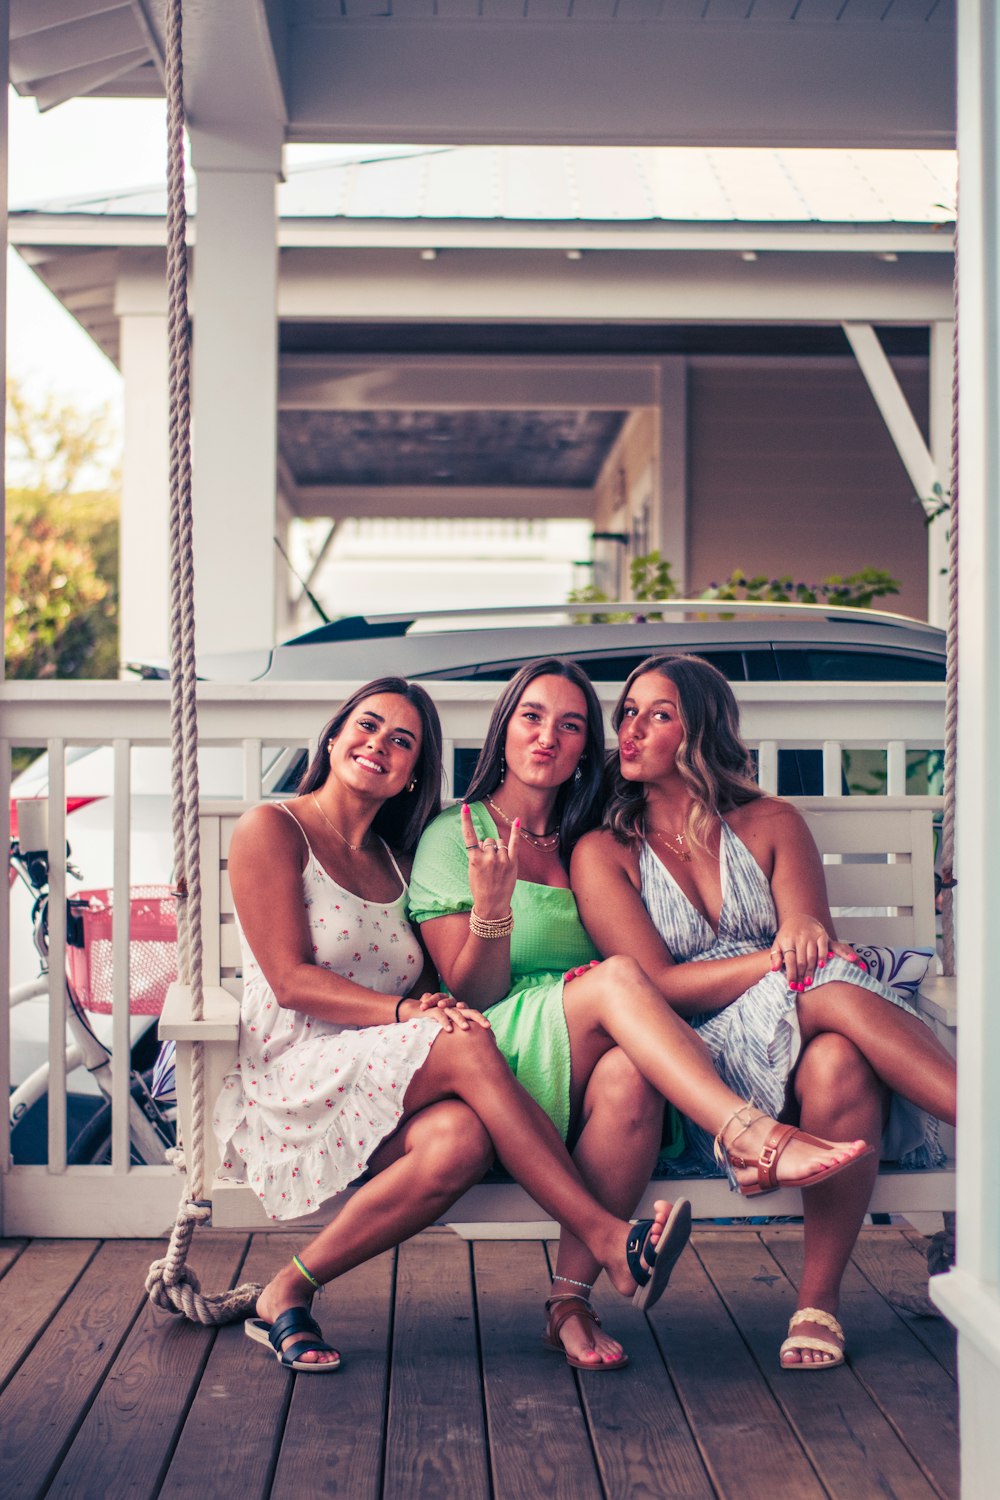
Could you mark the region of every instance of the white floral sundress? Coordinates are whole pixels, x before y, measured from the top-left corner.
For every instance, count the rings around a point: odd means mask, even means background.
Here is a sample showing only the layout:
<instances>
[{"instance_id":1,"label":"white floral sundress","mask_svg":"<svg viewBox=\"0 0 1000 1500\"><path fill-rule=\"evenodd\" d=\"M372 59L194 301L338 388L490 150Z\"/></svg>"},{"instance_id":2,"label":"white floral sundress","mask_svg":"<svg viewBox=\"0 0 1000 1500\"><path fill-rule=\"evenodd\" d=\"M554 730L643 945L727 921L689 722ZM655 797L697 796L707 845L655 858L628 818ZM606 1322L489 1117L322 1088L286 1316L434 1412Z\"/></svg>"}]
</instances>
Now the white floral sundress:
<instances>
[{"instance_id":1,"label":"white floral sundress","mask_svg":"<svg viewBox=\"0 0 1000 1500\"><path fill-rule=\"evenodd\" d=\"M362 1174L373 1151L400 1123L406 1091L441 1030L436 1020L423 1018L362 1028L339 1024L280 1007L240 929L244 981L238 1064L225 1080L215 1108L214 1127L221 1151L221 1174L246 1180L272 1219L285 1220L309 1214ZM317 860L303 831L309 855L301 878L316 964L386 996L408 993L421 971L424 956L405 914L407 885L387 846L387 852L401 883L400 895L389 903L368 902L339 886Z\"/></svg>"}]
</instances>

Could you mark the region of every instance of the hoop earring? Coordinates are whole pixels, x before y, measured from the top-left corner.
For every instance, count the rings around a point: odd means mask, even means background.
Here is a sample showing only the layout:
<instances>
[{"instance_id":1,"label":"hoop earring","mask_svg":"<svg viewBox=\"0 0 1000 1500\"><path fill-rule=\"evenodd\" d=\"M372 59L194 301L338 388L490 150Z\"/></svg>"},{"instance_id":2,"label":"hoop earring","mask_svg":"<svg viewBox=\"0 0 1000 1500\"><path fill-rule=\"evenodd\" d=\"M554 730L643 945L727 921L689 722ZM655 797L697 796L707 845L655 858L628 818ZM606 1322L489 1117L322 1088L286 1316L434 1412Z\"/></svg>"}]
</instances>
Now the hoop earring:
<instances>
[{"instance_id":1,"label":"hoop earring","mask_svg":"<svg viewBox=\"0 0 1000 1500\"><path fill-rule=\"evenodd\" d=\"M582 780L582 770L580 765L578 762L574 775L574 780L575 784L579 784Z\"/></svg>"},{"instance_id":2,"label":"hoop earring","mask_svg":"<svg viewBox=\"0 0 1000 1500\"><path fill-rule=\"evenodd\" d=\"M412 794L417 784L417 779L415 776L411 781L407 787L407 794Z\"/></svg>"}]
</instances>

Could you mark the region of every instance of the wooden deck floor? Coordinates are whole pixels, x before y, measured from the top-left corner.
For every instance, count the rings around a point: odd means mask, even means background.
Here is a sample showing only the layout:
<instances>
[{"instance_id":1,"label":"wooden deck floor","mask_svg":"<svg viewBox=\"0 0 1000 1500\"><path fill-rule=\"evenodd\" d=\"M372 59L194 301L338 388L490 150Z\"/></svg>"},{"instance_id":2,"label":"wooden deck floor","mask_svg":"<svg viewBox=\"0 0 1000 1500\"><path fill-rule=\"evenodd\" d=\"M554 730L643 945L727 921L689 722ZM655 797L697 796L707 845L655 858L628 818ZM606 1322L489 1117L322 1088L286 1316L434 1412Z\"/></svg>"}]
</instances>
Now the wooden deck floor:
<instances>
[{"instance_id":1,"label":"wooden deck floor","mask_svg":"<svg viewBox=\"0 0 1000 1500\"><path fill-rule=\"evenodd\" d=\"M899 1314L884 1294L925 1288L919 1236L898 1227L866 1229L848 1273L841 1316L849 1334L850 1366L816 1375L783 1375L775 1358L801 1258L800 1230L784 1227L698 1229L662 1303L645 1319L606 1290L599 1300L609 1325L628 1345L633 1364L620 1374L578 1376L539 1344L540 1309L547 1283L546 1247L538 1242L465 1244L445 1231L432 1231L338 1281L319 1303L320 1319L346 1358L341 1372L324 1378L290 1377L235 1325L212 1333L154 1311L142 1298L143 1275L160 1246L150 1241L0 1241L0 1496L71 1496L75 1500L208 1494L212 1500L332 1496L356 1500L550 1500L732 1497L736 1500L958 1496L956 1344L945 1322ZM295 1243L286 1236L202 1232L192 1259L206 1290L266 1274Z\"/></svg>"}]
</instances>

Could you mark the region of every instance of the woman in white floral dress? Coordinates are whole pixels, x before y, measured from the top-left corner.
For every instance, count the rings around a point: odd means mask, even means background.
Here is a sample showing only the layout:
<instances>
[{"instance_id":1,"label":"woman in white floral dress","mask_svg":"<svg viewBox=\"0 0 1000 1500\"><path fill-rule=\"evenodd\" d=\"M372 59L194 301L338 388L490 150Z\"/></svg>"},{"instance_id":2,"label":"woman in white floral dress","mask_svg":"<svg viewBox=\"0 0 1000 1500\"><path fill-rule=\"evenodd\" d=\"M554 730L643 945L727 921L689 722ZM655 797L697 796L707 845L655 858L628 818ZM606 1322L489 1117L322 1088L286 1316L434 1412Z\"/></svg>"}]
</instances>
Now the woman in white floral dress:
<instances>
[{"instance_id":1,"label":"woman in white floral dress","mask_svg":"<svg viewBox=\"0 0 1000 1500\"><path fill-rule=\"evenodd\" d=\"M285 1367L318 1373L337 1369L340 1355L325 1342L308 1309L315 1288L432 1223L484 1170L495 1152L550 1216L567 1225L588 1245L619 1291L648 1306L659 1296L682 1244L659 1244L668 1204L634 1227L601 1207L587 1192L553 1124L516 1081L496 1046L487 1018L431 990L422 951L405 915L406 879L396 850L411 850L423 826L439 809L441 733L436 711L423 688L384 677L353 694L326 727L297 797L285 804L260 804L239 821L230 850L229 873L241 931L244 973L239 1065L228 1077L216 1106L215 1127L226 1167L242 1161L250 1185L276 1220L307 1215L367 1171L369 1176L336 1215L263 1289L246 1333L271 1345Z\"/></svg>"}]
</instances>

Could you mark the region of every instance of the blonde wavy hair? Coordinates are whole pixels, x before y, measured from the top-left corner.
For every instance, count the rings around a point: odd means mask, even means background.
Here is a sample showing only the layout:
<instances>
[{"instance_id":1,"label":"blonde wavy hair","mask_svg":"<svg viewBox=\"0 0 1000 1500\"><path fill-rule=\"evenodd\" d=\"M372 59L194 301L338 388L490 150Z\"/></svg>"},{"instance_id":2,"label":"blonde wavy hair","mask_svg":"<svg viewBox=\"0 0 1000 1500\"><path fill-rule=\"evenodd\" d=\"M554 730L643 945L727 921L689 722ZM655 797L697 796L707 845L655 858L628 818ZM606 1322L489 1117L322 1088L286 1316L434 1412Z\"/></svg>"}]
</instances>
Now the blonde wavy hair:
<instances>
[{"instance_id":1,"label":"blonde wavy hair","mask_svg":"<svg viewBox=\"0 0 1000 1500\"><path fill-rule=\"evenodd\" d=\"M708 662L694 655L671 654L652 657L641 663L628 678L611 717L616 733L624 719L625 705L638 678L653 673L670 680L676 691L678 714L684 732L675 759L678 773L694 798L684 831L689 842L701 848L707 847L708 839L720 815L765 795L756 783L754 763L740 733L738 704L726 678ZM644 838L646 798L645 785L622 778L617 749L609 756L607 797L602 823L620 842L631 843Z\"/></svg>"}]
</instances>

